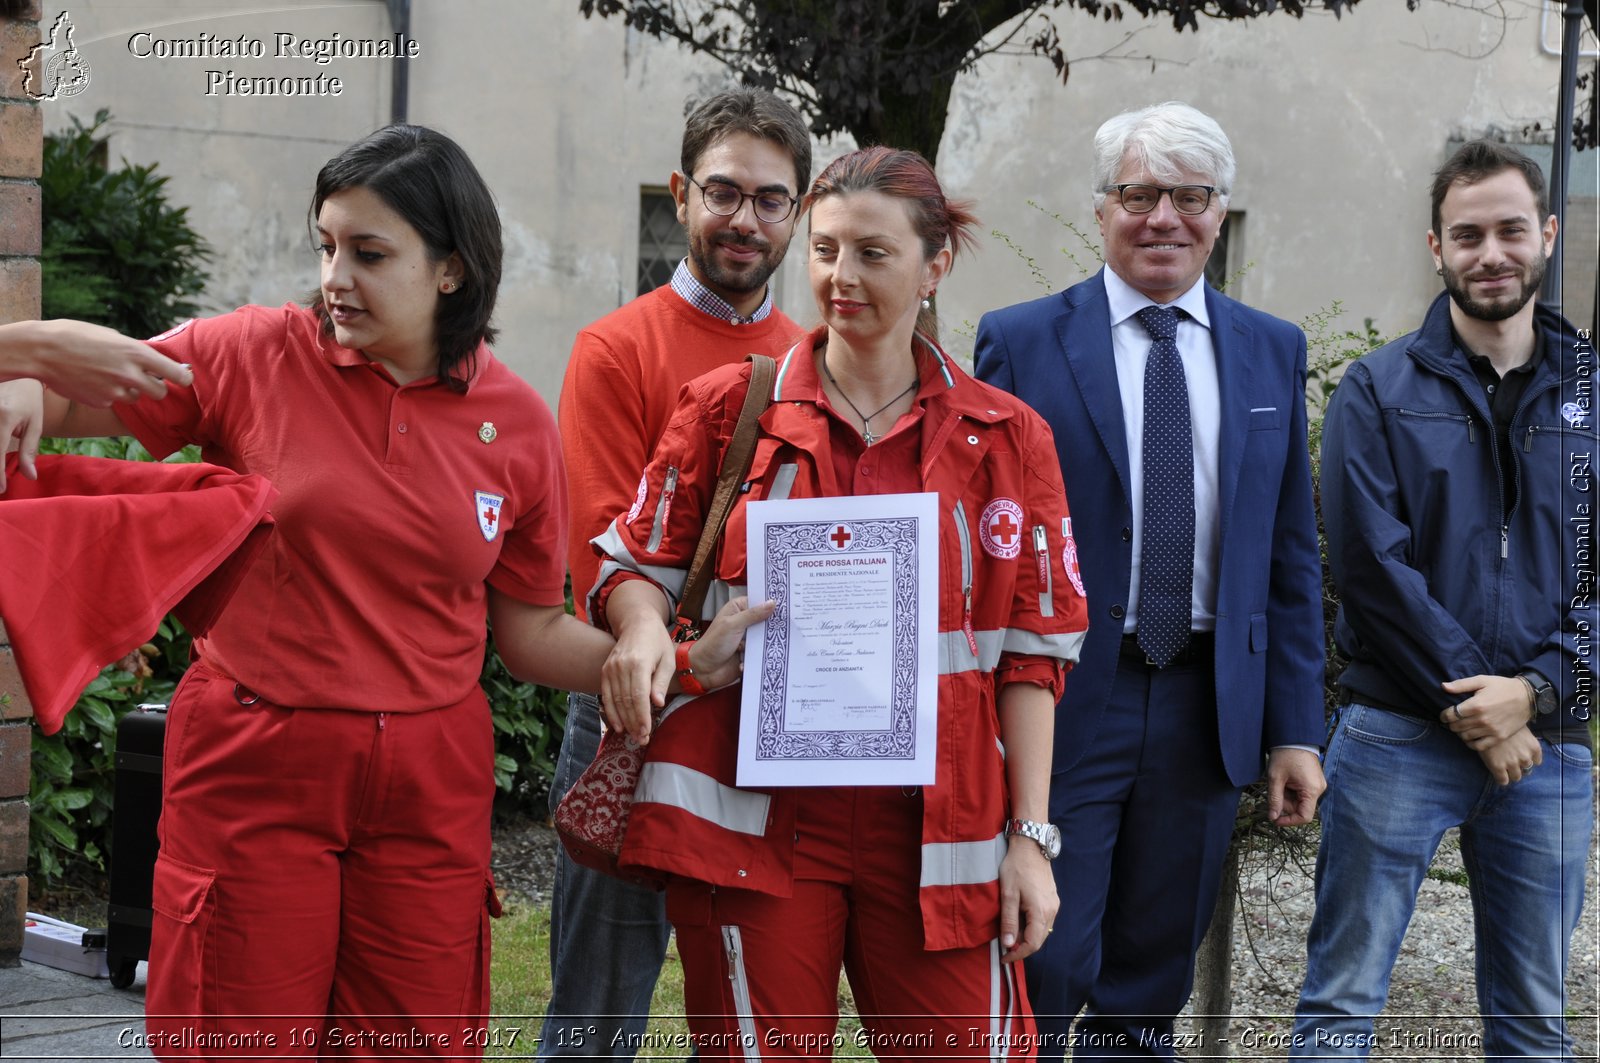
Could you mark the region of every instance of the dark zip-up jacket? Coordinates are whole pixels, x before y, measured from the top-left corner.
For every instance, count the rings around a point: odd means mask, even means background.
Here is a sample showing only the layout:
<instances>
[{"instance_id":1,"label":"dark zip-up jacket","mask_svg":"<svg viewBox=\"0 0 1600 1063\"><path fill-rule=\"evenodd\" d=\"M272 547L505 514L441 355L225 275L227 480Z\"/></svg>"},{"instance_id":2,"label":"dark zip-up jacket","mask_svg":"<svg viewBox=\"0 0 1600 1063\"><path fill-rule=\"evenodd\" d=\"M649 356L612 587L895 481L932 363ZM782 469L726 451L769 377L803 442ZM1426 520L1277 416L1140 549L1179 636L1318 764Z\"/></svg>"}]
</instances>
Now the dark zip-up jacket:
<instances>
[{"instance_id":1,"label":"dark zip-up jacket","mask_svg":"<svg viewBox=\"0 0 1600 1063\"><path fill-rule=\"evenodd\" d=\"M1551 741L1588 741L1587 719L1596 709L1595 661L1597 628L1594 539L1597 438L1593 390L1596 366L1594 347L1557 314L1537 306L1534 320L1544 351L1511 422L1513 467L1502 469L1485 394L1454 337L1447 294L1439 295L1418 331L1390 343L1352 364L1329 406L1324 426L1321 490L1330 564L1341 601L1335 635L1340 650L1352 659L1340 681L1346 696L1432 720L1457 699L1441 690L1441 682L1481 674L1513 675L1531 668L1556 686L1561 707L1532 725ZM1516 487L1514 508L1506 515L1501 504L1505 481Z\"/></svg>"}]
</instances>

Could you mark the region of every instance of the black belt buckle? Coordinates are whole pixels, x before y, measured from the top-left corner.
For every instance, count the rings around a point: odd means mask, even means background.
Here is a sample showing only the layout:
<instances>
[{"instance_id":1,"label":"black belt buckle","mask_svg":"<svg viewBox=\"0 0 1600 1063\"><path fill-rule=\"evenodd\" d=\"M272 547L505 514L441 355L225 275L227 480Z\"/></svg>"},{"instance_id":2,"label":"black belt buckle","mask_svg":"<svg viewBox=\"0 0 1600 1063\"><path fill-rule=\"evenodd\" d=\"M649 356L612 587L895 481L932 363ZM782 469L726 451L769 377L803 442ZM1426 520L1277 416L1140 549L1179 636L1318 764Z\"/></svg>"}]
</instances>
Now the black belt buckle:
<instances>
[{"instance_id":1,"label":"black belt buckle","mask_svg":"<svg viewBox=\"0 0 1600 1063\"><path fill-rule=\"evenodd\" d=\"M1162 667L1149 656L1138 642L1136 632L1123 634L1119 648L1119 656L1138 663L1147 669L1158 670Z\"/></svg>"},{"instance_id":2,"label":"black belt buckle","mask_svg":"<svg viewBox=\"0 0 1600 1063\"><path fill-rule=\"evenodd\" d=\"M1159 671L1169 667L1194 665L1204 663L1210 655L1212 631L1191 631L1190 637L1166 665L1157 664L1137 642L1137 632L1123 635L1120 656L1141 663L1146 669Z\"/></svg>"}]
</instances>

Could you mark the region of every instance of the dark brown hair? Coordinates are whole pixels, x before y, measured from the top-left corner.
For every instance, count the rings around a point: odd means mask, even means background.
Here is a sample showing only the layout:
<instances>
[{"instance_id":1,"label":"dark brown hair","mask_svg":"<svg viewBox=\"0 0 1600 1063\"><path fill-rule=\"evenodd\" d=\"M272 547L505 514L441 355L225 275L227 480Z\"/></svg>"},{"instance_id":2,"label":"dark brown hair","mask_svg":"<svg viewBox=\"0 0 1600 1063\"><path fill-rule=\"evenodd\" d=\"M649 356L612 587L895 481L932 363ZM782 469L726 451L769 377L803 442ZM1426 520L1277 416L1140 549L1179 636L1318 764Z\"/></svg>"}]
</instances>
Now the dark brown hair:
<instances>
[{"instance_id":1,"label":"dark brown hair","mask_svg":"<svg viewBox=\"0 0 1600 1063\"><path fill-rule=\"evenodd\" d=\"M470 378L479 342L492 342L498 331L490 324L503 268L501 225L491 192L466 153L450 137L426 127L397 124L383 127L328 161L318 174L309 216L313 227L325 201L335 193L352 188L368 188L416 230L436 263L455 253L463 263L463 281L454 293L440 298L435 322L439 379L457 392L466 389L453 372L459 365ZM329 332L332 326L319 291L310 304Z\"/></svg>"},{"instance_id":2,"label":"dark brown hair","mask_svg":"<svg viewBox=\"0 0 1600 1063\"><path fill-rule=\"evenodd\" d=\"M1432 190L1432 229L1436 237L1443 239L1441 228L1441 205L1451 187L1458 183L1473 185L1508 169L1515 169L1521 173L1534 197L1536 214L1535 223L1542 224L1548 212L1546 186L1543 172L1537 163L1513 147L1489 140L1481 139L1466 143L1453 154L1435 175Z\"/></svg>"},{"instance_id":3,"label":"dark brown hair","mask_svg":"<svg viewBox=\"0 0 1600 1063\"><path fill-rule=\"evenodd\" d=\"M704 152L730 134L744 133L776 143L788 153L793 161L796 179L794 190L797 196L801 194L810 178L812 159L811 137L802 118L794 107L773 93L752 88L736 88L713 96L696 106L686 121L681 146L680 169L686 175L691 175Z\"/></svg>"}]
</instances>

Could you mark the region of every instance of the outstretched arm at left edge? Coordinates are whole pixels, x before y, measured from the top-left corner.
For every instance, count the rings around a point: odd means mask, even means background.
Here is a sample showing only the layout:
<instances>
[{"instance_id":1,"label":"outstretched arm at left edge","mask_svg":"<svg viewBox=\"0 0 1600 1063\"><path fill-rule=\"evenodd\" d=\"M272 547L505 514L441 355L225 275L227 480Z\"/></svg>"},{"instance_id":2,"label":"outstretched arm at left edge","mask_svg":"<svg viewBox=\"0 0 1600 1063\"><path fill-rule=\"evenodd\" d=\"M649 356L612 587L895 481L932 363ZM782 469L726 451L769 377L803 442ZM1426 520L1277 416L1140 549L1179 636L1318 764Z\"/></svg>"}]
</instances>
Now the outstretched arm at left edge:
<instances>
[{"instance_id":1,"label":"outstretched arm at left edge","mask_svg":"<svg viewBox=\"0 0 1600 1063\"><path fill-rule=\"evenodd\" d=\"M48 321L23 321L0 326L0 381L21 378L37 379L54 391L79 404L99 408L144 397L161 398L166 392L166 381L187 387L193 379L189 368L169 358L148 345L103 326L78 321L56 320Z\"/></svg>"},{"instance_id":2,"label":"outstretched arm at left edge","mask_svg":"<svg viewBox=\"0 0 1600 1063\"><path fill-rule=\"evenodd\" d=\"M18 450L18 473L31 479L37 477L34 464L41 436L94 436L126 434L126 429L110 404L166 395L168 380L183 387L194 383L189 367L172 360L141 341L131 339L103 326L73 320L18 322L0 326L0 439L4 451ZM0 464L0 494L5 490L5 468ZM41 383L50 390L41 393Z\"/></svg>"}]
</instances>

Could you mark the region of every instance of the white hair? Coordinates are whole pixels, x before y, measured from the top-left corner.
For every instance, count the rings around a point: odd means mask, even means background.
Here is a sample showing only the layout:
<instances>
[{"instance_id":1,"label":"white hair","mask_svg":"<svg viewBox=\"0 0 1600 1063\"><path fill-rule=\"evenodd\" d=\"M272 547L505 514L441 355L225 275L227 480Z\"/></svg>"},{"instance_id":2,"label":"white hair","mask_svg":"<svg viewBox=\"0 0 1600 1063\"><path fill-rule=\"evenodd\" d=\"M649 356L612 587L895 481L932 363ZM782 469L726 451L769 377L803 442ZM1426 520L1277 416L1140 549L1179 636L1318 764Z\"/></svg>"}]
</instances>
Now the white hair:
<instances>
[{"instance_id":1,"label":"white hair","mask_svg":"<svg viewBox=\"0 0 1600 1063\"><path fill-rule=\"evenodd\" d=\"M1184 102L1170 101L1117 115L1100 126L1094 139L1093 200L1096 211L1100 210L1108 190L1116 180L1126 160L1141 166L1158 180L1173 184L1186 172L1201 175L1218 190L1214 197L1225 210L1237 168L1229 139L1215 120Z\"/></svg>"}]
</instances>

